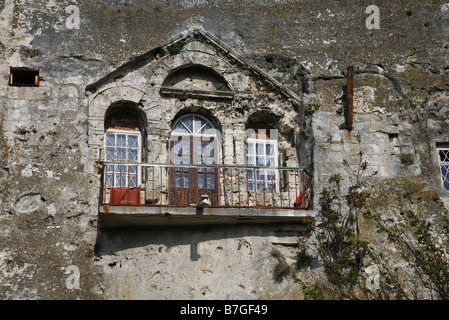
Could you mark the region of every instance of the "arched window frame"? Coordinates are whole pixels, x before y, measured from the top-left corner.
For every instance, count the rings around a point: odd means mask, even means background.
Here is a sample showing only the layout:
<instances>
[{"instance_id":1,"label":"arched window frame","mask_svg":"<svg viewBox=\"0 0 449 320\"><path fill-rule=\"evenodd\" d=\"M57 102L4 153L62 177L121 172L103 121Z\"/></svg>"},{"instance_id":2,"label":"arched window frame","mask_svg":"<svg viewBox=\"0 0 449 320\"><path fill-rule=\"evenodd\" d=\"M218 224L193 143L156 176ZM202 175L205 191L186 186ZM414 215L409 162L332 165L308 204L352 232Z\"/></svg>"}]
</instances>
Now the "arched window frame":
<instances>
[{"instance_id":1,"label":"arched window frame","mask_svg":"<svg viewBox=\"0 0 449 320\"><path fill-rule=\"evenodd\" d=\"M221 147L220 143L221 141L219 132L211 121L205 117L196 113L188 113L178 118L173 122L170 140L173 142L175 138L180 137L191 137L197 141L205 142L208 138L212 138L215 140L214 153L214 159L213 163L208 163L207 159L203 162L203 158L196 164L219 164L220 160L221 152ZM188 118L193 117L192 130L186 127L183 120ZM199 130L195 130L195 118L205 121L203 125ZM177 131L176 126L180 123L183 125L188 132ZM206 125L210 125L209 132L201 133L201 131ZM171 160L174 160L173 153L177 150L170 150ZM188 162L181 162L187 164L191 164L190 158ZM196 153L192 155L195 157Z\"/></svg>"}]
</instances>

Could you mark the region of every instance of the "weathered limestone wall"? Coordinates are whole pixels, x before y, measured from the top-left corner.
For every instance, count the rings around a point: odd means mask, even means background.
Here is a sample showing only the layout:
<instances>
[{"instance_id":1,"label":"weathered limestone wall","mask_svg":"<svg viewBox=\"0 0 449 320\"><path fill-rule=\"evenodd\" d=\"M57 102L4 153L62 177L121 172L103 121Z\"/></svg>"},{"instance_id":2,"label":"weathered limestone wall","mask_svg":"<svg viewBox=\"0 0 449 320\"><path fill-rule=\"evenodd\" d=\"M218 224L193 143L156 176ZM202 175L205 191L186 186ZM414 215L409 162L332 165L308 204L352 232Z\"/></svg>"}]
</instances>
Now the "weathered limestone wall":
<instances>
[{"instance_id":1,"label":"weathered limestone wall","mask_svg":"<svg viewBox=\"0 0 449 320\"><path fill-rule=\"evenodd\" d=\"M447 203L449 198L440 181L436 143L449 143L448 120L448 35L449 7L444 1L382 1L376 5L380 8L380 29L367 29L365 22L369 15L365 11L372 1L276 1L272 0L242 1L143 1L139 0L55 1L4 0L0 2L0 246L0 299L298 299L302 298L299 287L288 279L277 283L272 277L277 260L270 253L277 248L291 265L301 239L301 225L233 225L198 227L131 228L104 231L98 228L99 175L97 165L104 119L89 113L93 95L86 92L86 87L129 62L196 26L201 26L302 98L302 113L307 106L318 106L317 110L303 122L283 124L294 129L299 165L309 168L314 174L315 205L320 190L332 174L343 172L342 160L355 164L360 150L373 170L379 173L372 182L376 195L384 195L413 184L417 190L438 196ZM118 93L144 105L148 118L148 159L162 162L159 138L169 136L169 118L177 114L173 102L168 100L165 108L154 108L156 101L142 99L153 91L148 74L129 72L129 78L110 83L111 92L121 83L129 91ZM345 118L338 112L343 103L346 67L355 67L354 128L351 134L338 128ZM41 84L37 88L12 87L7 85L10 65L40 68ZM394 207L408 206L409 198L387 198L372 202L373 208L388 215L399 215ZM413 156L413 163L403 164L400 157L405 154ZM129 65L124 69L134 71L143 66ZM421 203L419 208L434 208ZM222 66L227 73L232 66ZM106 96L107 84L101 91Z\"/></svg>"}]
</instances>

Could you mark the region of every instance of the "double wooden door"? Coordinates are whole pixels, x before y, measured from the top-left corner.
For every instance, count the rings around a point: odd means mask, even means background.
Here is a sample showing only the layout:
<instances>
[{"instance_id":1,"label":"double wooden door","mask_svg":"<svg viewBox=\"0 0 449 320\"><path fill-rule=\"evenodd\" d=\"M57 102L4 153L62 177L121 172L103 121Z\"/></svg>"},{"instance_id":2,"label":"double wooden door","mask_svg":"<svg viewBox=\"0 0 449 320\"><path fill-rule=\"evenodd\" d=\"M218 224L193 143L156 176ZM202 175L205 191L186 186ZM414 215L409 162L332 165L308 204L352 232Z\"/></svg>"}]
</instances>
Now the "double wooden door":
<instances>
[{"instance_id":1,"label":"double wooden door","mask_svg":"<svg viewBox=\"0 0 449 320\"><path fill-rule=\"evenodd\" d=\"M213 166L217 163L217 152L218 148L216 135L210 133L214 131L204 130L213 128L205 119L197 117L191 116L180 120L181 126L176 125L172 133L170 149L171 163L180 166L172 166L169 170L169 197L170 205L189 206L197 206L202 196L207 195L212 206L218 204L219 191L218 168Z\"/></svg>"}]
</instances>

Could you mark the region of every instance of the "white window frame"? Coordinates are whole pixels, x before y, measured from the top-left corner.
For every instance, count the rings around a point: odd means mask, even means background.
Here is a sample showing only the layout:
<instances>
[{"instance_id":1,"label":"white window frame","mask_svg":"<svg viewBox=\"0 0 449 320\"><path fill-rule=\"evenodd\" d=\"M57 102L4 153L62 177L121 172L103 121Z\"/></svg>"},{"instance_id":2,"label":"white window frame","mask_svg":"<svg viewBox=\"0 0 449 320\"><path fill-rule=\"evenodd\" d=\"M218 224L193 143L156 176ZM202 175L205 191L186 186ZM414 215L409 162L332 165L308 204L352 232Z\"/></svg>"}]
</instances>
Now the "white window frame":
<instances>
[{"instance_id":1,"label":"white window frame","mask_svg":"<svg viewBox=\"0 0 449 320\"><path fill-rule=\"evenodd\" d=\"M268 166L267 168L271 168L273 167L276 169L262 169L258 168L253 171L249 169L247 178L248 180L248 187L250 191L254 191L261 192L263 190L268 193L274 192L278 192L279 189L278 184L279 180L278 159L278 144L277 140L271 139L251 138L247 138L245 144L245 157L246 165L250 167L253 166L257 166L257 161L259 157L263 156L263 163L267 163L269 157L273 158L274 162L272 166ZM264 151L266 149L266 144L273 145L273 155L266 155L266 151L264 155L258 155L256 149L258 144L263 144ZM249 145L250 144L254 145L253 146L254 153L248 155ZM248 163L248 159L249 157L253 158L253 164ZM269 185L273 186L274 184L274 189L269 190ZM269 175L270 179L263 179ZM262 183L263 188L258 186ZM272 176L275 179L271 179ZM249 187L253 185L255 187Z\"/></svg>"},{"instance_id":2,"label":"white window frame","mask_svg":"<svg viewBox=\"0 0 449 320\"><path fill-rule=\"evenodd\" d=\"M193 148L198 147L198 143L209 141L208 139L213 138L216 142L214 148L214 152L213 163L210 163L211 158L204 155L202 153L199 159L196 150L190 150L190 152L193 152L193 160L199 163L192 163L195 164L219 164L221 156L221 141L219 133L211 121L204 117L200 115L193 113L189 113L177 119L172 126L171 137L170 139L173 141L177 140L179 137L184 138L190 142L190 139L193 139ZM198 118L206 122L201 128L192 128L197 130L192 131L185 126L182 121L189 117ZM180 123L190 132L178 132L175 128L178 123ZM201 131L207 123L210 127L210 131L213 133L201 133ZM190 159L188 163L183 163L181 160L181 163L185 164L190 164ZM171 157L173 150L170 150Z\"/></svg>"},{"instance_id":3,"label":"white window frame","mask_svg":"<svg viewBox=\"0 0 449 320\"><path fill-rule=\"evenodd\" d=\"M438 147L437 149L437 153L440 170L440 174L442 185L445 190L449 192L449 147ZM442 151L444 155L443 160L441 160L441 156L440 154ZM445 173L443 172L443 168L444 166Z\"/></svg>"},{"instance_id":4,"label":"white window frame","mask_svg":"<svg viewBox=\"0 0 449 320\"><path fill-rule=\"evenodd\" d=\"M141 159L142 139L140 131L115 129L108 129L104 135L104 149L105 151L104 156L106 162L135 163L140 165ZM133 166L125 164L106 164L106 168L105 175L106 173L105 181L110 183L113 188L122 187L128 187L130 188L139 187L141 183L141 171L139 165ZM116 135L125 135L125 141L126 145L120 149L124 149L126 157L129 149L136 149L136 148L128 146L128 136L137 136L137 160L133 161L127 160L108 159L108 148L112 147L107 145L107 137L111 134L115 134L114 143L114 158L119 147L116 143ZM136 184L130 185L129 177L135 175L136 175ZM117 174L120 179L120 172L125 171L124 178L125 183L123 184L121 179L117 180ZM137 173L129 173L129 170L134 167Z\"/></svg>"}]
</instances>

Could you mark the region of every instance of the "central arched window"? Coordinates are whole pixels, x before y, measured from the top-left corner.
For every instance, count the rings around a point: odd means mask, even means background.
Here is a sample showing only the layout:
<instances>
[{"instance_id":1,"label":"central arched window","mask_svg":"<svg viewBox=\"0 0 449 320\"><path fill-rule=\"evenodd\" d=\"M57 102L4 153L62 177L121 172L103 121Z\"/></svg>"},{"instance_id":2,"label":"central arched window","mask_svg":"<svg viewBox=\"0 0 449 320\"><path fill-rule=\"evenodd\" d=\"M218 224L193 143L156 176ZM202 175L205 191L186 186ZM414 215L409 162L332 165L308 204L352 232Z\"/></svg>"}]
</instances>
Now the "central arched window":
<instances>
[{"instance_id":1,"label":"central arched window","mask_svg":"<svg viewBox=\"0 0 449 320\"><path fill-rule=\"evenodd\" d=\"M170 204L177 205L185 204L189 205L196 204L203 195L208 195L212 205L218 201L218 171L216 167L209 167L218 163L219 152L218 139L218 134L213 124L206 118L197 114L188 114L176 120L173 125L170 141L170 159L172 164L181 165L187 165L183 166L172 167L170 171Z\"/></svg>"}]
</instances>

